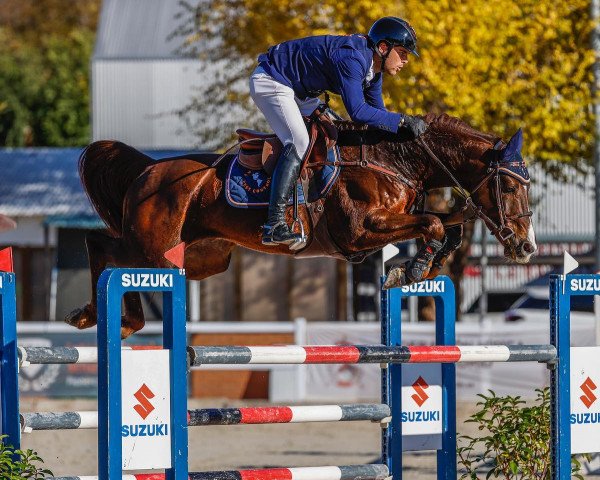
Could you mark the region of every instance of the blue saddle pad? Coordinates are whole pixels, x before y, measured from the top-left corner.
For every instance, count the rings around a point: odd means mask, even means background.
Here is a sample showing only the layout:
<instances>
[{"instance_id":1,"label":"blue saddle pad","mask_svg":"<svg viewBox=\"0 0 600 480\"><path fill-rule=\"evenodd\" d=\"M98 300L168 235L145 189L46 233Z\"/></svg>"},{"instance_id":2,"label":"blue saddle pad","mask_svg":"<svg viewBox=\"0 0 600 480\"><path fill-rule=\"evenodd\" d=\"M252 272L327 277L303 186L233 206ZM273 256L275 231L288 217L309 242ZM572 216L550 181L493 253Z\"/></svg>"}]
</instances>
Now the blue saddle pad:
<instances>
[{"instance_id":1,"label":"blue saddle pad","mask_svg":"<svg viewBox=\"0 0 600 480\"><path fill-rule=\"evenodd\" d=\"M226 199L231 206L238 208L266 208L269 204L269 196L271 180L264 170L257 171L249 169L240 165L237 156L231 161L228 171L226 181ZM313 202L327 193L335 182L339 174L340 166L326 165L315 172L315 177L311 182L316 188L310 188L308 195L309 201ZM339 150L336 144L333 149L328 150L328 160L332 162L339 160ZM297 184L299 203L305 204L305 193L300 183ZM294 199L292 195L288 204L292 204Z\"/></svg>"}]
</instances>

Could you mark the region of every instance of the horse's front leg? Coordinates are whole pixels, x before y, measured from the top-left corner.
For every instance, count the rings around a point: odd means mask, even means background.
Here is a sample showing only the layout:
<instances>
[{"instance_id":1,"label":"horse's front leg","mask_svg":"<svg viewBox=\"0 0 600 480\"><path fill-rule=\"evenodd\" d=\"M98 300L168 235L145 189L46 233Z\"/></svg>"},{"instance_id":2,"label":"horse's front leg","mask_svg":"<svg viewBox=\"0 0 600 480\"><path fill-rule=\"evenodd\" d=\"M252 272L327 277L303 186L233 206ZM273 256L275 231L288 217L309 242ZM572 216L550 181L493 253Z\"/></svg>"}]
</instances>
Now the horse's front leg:
<instances>
[{"instance_id":1,"label":"horse's front leg","mask_svg":"<svg viewBox=\"0 0 600 480\"><path fill-rule=\"evenodd\" d=\"M422 237L425 243L413 258L400 268L391 269L384 287L388 288L407 285L421 281L426 278L432 266L434 260L444 245L445 229L439 217L431 214L412 215L403 213L392 215L387 211L378 211L369 216L367 223L368 228L374 233L390 233L389 242L399 241Z\"/></svg>"},{"instance_id":2,"label":"horse's front leg","mask_svg":"<svg viewBox=\"0 0 600 480\"><path fill-rule=\"evenodd\" d=\"M446 233L442 249L438 252L432 262L432 266L425 279L431 279L439 275L440 271L445 264L451 254L461 246L463 233L463 224L444 228Z\"/></svg>"}]
</instances>

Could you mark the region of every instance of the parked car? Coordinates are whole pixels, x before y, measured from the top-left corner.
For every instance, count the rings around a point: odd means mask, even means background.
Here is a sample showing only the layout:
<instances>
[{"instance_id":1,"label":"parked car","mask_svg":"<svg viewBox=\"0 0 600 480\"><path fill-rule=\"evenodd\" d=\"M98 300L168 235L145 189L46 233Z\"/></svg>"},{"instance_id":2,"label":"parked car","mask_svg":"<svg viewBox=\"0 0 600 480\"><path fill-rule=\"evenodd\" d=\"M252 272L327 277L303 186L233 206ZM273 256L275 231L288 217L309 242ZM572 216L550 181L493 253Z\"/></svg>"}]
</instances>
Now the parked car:
<instances>
[{"instance_id":1,"label":"parked car","mask_svg":"<svg viewBox=\"0 0 600 480\"><path fill-rule=\"evenodd\" d=\"M535 286L527 288L526 292L513 303L505 313L505 320L510 322L527 320L542 321L549 322L549 290L548 286L542 287ZM593 318L594 312L594 296L571 296L571 310L576 318Z\"/></svg>"},{"instance_id":2,"label":"parked car","mask_svg":"<svg viewBox=\"0 0 600 480\"><path fill-rule=\"evenodd\" d=\"M487 293L487 312L485 315L485 320L498 321L504 321L504 314L515 302L518 299L523 295L524 291L515 291L495 290ZM479 322L480 318L480 313L479 313L482 297L480 294L473 302L470 306L461 316L461 321L468 323Z\"/></svg>"}]
</instances>

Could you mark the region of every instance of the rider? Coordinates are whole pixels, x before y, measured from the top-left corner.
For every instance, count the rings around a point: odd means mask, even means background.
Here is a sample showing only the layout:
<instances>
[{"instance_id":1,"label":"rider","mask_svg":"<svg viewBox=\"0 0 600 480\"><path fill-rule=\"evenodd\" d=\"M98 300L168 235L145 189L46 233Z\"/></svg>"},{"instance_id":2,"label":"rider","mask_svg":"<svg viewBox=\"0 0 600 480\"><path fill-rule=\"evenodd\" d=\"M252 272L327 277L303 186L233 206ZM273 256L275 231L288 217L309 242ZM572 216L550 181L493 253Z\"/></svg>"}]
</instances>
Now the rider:
<instances>
[{"instance_id":1,"label":"rider","mask_svg":"<svg viewBox=\"0 0 600 480\"><path fill-rule=\"evenodd\" d=\"M367 35L317 36L288 41L274 46L258 57L259 64L250 77L250 95L284 146L273 173L267 222L263 227L262 243L266 245L291 244L299 240L300 236L291 230L285 219L286 206L297 180L302 160L309 146L309 137L302 116L310 115L321 103L317 97L325 90L340 94L351 120L394 133L401 128L407 128L416 138L427 129L427 125L421 118L386 110L382 98L382 76L384 72L394 75L407 64L409 52L418 57L416 48L417 38L414 30L407 21L396 17L385 17L375 21Z\"/></svg>"}]
</instances>

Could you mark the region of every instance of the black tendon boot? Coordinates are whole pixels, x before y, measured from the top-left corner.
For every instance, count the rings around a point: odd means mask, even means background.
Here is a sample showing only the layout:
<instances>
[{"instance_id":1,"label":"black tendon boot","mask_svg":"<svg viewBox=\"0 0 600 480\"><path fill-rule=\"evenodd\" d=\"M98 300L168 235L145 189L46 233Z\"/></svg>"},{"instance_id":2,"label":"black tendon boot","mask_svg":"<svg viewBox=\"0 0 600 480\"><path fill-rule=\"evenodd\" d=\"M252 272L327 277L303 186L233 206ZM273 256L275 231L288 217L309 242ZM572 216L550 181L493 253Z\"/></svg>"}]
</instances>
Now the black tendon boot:
<instances>
[{"instance_id":1,"label":"black tendon boot","mask_svg":"<svg viewBox=\"0 0 600 480\"><path fill-rule=\"evenodd\" d=\"M432 268L442 268L442 261L448 257L452 253L462 245L463 225L457 225L445 228L446 234L443 243L443 247L438 251L432 263Z\"/></svg>"},{"instance_id":2,"label":"black tendon boot","mask_svg":"<svg viewBox=\"0 0 600 480\"><path fill-rule=\"evenodd\" d=\"M407 279L408 279L412 282L420 282L423 278L425 273L429 268L430 264L442 247L443 243L433 239L424 245L423 245L416 255L407 265L405 274Z\"/></svg>"},{"instance_id":3,"label":"black tendon boot","mask_svg":"<svg viewBox=\"0 0 600 480\"><path fill-rule=\"evenodd\" d=\"M274 245L283 244L290 245L297 241L301 240L301 235L292 231L286 222L285 215L286 207L291 194L296 186L301 165L301 160L293 144L287 144L283 148L277 161L276 166L271 179L271 187L267 221L263 228L262 244L267 245Z\"/></svg>"}]
</instances>

